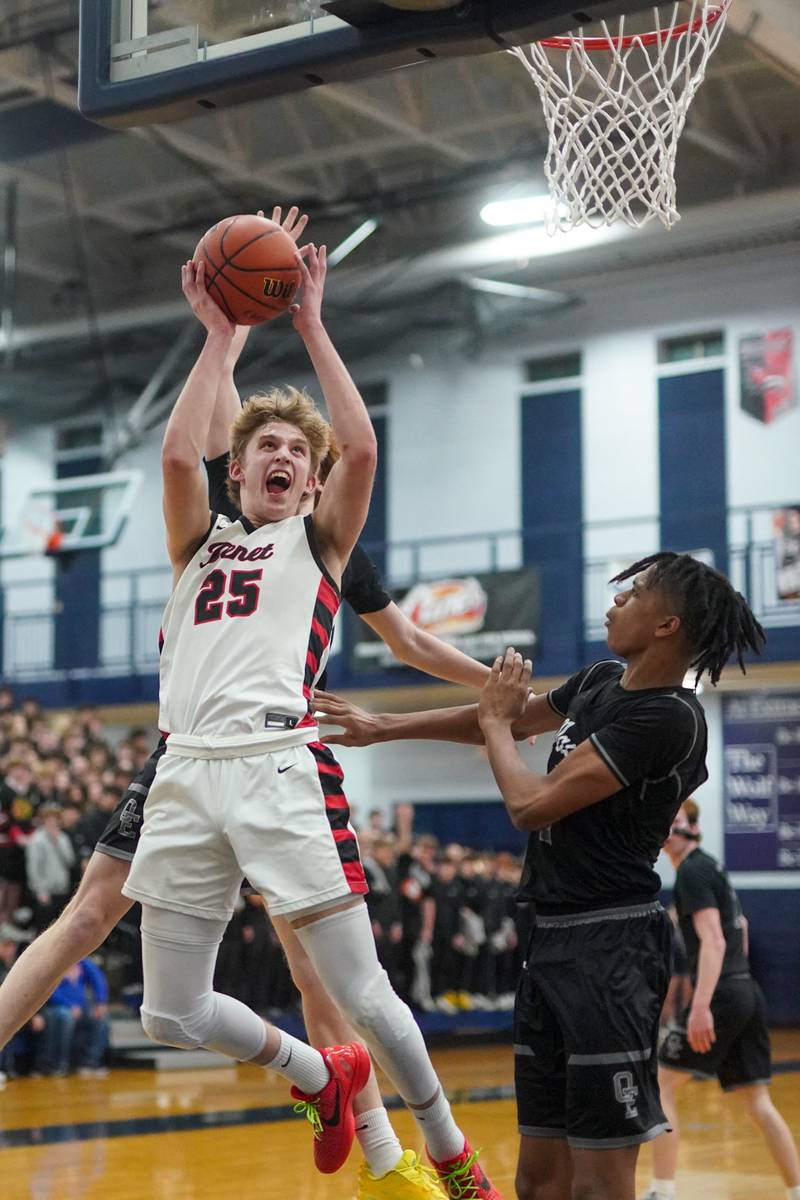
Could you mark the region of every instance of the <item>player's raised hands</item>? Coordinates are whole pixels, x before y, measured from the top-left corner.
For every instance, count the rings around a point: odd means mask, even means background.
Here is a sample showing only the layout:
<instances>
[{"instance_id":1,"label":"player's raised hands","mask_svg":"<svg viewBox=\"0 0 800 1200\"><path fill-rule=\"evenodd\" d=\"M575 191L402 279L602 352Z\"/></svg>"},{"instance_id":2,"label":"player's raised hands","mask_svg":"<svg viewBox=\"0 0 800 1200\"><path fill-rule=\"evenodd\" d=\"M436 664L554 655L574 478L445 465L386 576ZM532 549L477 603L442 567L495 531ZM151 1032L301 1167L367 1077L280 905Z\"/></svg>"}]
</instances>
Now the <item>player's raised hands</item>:
<instances>
[{"instance_id":1,"label":"player's raised hands","mask_svg":"<svg viewBox=\"0 0 800 1200\"><path fill-rule=\"evenodd\" d=\"M512 723L523 716L529 695L532 664L530 660L525 659L510 646L503 655L496 658L489 677L480 695L478 709L478 718L482 728L487 724Z\"/></svg>"},{"instance_id":2,"label":"player's raised hands","mask_svg":"<svg viewBox=\"0 0 800 1200\"><path fill-rule=\"evenodd\" d=\"M289 310L295 328L303 337L322 324L321 311L322 301L327 269L326 248L323 244L318 249L312 242L298 249L296 261L301 273L301 303L292 305Z\"/></svg>"},{"instance_id":3,"label":"player's raised hands","mask_svg":"<svg viewBox=\"0 0 800 1200\"><path fill-rule=\"evenodd\" d=\"M232 338L236 329L234 323L227 318L221 309L208 294L206 289L205 266L203 262L196 265L191 259L181 266L181 283L183 292L193 312L209 333L220 334Z\"/></svg>"},{"instance_id":4,"label":"player's raised hands","mask_svg":"<svg viewBox=\"0 0 800 1200\"><path fill-rule=\"evenodd\" d=\"M285 232L296 242L307 226L309 218L307 214L301 214L298 206L292 206L288 211L285 218L282 218L282 206L275 206L272 212L271 219L282 227ZM259 210L258 215L265 216L263 210Z\"/></svg>"},{"instance_id":5,"label":"player's raised hands","mask_svg":"<svg viewBox=\"0 0 800 1200\"><path fill-rule=\"evenodd\" d=\"M347 746L360 747L371 745L377 740L377 722L373 715L337 695L320 690L315 690L313 697L314 710L320 726L325 727L324 741L328 744L338 744ZM344 731L340 733L327 733L327 726L339 726Z\"/></svg>"}]
</instances>

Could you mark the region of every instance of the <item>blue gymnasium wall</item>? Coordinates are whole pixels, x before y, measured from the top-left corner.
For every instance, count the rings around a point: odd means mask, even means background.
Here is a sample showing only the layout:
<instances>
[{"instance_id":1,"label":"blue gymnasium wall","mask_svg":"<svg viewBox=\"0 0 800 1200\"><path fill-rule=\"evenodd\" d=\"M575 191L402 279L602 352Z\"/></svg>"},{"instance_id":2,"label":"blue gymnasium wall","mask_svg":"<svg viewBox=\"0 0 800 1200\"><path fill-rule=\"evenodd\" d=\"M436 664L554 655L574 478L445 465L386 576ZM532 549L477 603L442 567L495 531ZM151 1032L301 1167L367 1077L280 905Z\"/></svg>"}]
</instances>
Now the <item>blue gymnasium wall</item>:
<instances>
[{"instance_id":1,"label":"blue gymnasium wall","mask_svg":"<svg viewBox=\"0 0 800 1200\"><path fill-rule=\"evenodd\" d=\"M540 625L536 664L537 674L546 675L571 673L579 668L582 646L583 601L582 570L583 470L581 440L581 392L573 389L526 396L521 401L520 438L521 472L521 506L524 562L538 570L540 582Z\"/></svg>"},{"instance_id":2,"label":"blue gymnasium wall","mask_svg":"<svg viewBox=\"0 0 800 1200\"><path fill-rule=\"evenodd\" d=\"M55 592L59 615L54 631L55 639L54 667L58 670L77 670L96 667L99 659L101 552L97 550L83 550L56 557ZM59 463L57 469L57 479L73 478L100 472L103 464L97 456ZM81 502L76 495L75 504Z\"/></svg>"},{"instance_id":3,"label":"blue gymnasium wall","mask_svg":"<svg viewBox=\"0 0 800 1200\"><path fill-rule=\"evenodd\" d=\"M378 448L378 461L369 512L360 539L369 549L370 555L383 576L385 572L386 555L385 544L387 537L387 496L388 486L387 479L389 455L389 422L385 415L372 417Z\"/></svg>"},{"instance_id":4,"label":"blue gymnasium wall","mask_svg":"<svg viewBox=\"0 0 800 1200\"><path fill-rule=\"evenodd\" d=\"M659 421L659 455L661 548L687 551L708 548L713 551L715 567L727 573L727 506L724 371L715 370L662 378L658 387Z\"/></svg>"},{"instance_id":5,"label":"blue gymnasium wall","mask_svg":"<svg viewBox=\"0 0 800 1200\"><path fill-rule=\"evenodd\" d=\"M800 890L746 889L739 887L737 891L749 924L750 956L753 973L766 994L771 1022L778 1025L800 1025Z\"/></svg>"},{"instance_id":6,"label":"blue gymnasium wall","mask_svg":"<svg viewBox=\"0 0 800 1200\"><path fill-rule=\"evenodd\" d=\"M503 801L493 801L461 803L453 801L432 801L416 807L414 819L415 832L433 834L439 841L441 846L453 843L479 848L488 848L498 851L508 851L517 855L524 854L528 835L519 831L510 824Z\"/></svg>"}]
</instances>

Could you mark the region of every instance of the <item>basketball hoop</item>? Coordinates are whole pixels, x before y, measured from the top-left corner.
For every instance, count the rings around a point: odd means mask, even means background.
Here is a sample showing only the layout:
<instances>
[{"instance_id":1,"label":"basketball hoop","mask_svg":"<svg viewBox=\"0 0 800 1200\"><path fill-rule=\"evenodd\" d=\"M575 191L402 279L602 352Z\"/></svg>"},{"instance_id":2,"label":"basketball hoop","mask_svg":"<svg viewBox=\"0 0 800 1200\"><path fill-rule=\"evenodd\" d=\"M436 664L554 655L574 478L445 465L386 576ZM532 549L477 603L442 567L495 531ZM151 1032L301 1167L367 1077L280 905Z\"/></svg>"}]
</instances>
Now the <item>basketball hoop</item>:
<instances>
[{"instance_id":1,"label":"basketball hoop","mask_svg":"<svg viewBox=\"0 0 800 1200\"><path fill-rule=\"evenodd\" d=\"M47 501L33 500L29 506L23 520L23 540L26 553L40 555L52 555L60 552L64 539L64 534L53 506Z\"/></svg>"},{"instance_id":2,"label":"basketball hoop","mask_svg":"<svg viewBox=\"0 0 800 1200\"><path fill-rule=\"evenodd\" d=\"M536 83L542 101L549 139L545 170L553 202L548 232L567 231L583 223L598 227L622 220L637 229L656 216L668 230L681 218L677 209L674 173L677 147L693 97L704 78L709 59L718 45L732 0L682 0L666 6L670 11L663 18L654 6L652 30L643 33L625 32L631 18L621 17L615 31L607 21L601 21L602 36L585 37L582 30L511 50Z\"/></svg>"}]
</instances>

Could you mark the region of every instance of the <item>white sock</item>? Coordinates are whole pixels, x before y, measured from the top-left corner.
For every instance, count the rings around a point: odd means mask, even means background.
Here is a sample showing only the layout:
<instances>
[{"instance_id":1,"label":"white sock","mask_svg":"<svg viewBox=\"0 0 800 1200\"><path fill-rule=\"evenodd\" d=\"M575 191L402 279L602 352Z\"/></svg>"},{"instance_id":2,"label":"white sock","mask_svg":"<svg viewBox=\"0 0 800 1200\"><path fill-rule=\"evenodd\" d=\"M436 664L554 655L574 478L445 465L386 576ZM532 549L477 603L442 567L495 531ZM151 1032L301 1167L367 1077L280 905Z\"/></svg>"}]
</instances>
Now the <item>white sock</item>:
<instances>
[{"instance_id":1,"label":"white sock","mask_svg":"<svg viewBox=\"0 0 800 1200\"><path fill-rule=\"evenodd\" d=\"M798 1185L787 1189L786 1194L788 1200L800 1200L800 1185Z\"/></svg>"},{"instance_id":2,"label":"white sock","mask_svg":"<svg viewBox=\"0 0 800 1200\"><path fill-rule=\"evenodd\" d=\"M431 1156L436 1162L445 1162L461 1154L465 1146L465 1139L452 1117L449 1103L441 1087L437 1097L429 1107L422 1109L412 1106L408 1106L422 1133Z\"/></svg>"},{"instance_id":3,"label":"white sock","mask_svg":"<svg viewBox=\"0 0 800 1200\"><path fill-rule=\"evenodd\" d=\"M278 1029L280 1037L280 1046L273 1059L263 1065L267 1068L276 1071L296 1085L300 1090L309 1095L316 1095L323 1089L330 1079L330 1072L319 1051Z\"/></svg>"},{"instance_id":4,"label":"white sock","mask_svg":"<svg viewBox=\"0 0 800 1200\"><path fill-rule=\"evenodd\" d=\"M675 1180L667 1180L652 1178L649 1189L657 1198L657 1200L674 1200L676 1193L676 1185Z\"/></svg>"},{"instance_id":5,"label":"white sock","mask_svg":"<svg viewBox=\"0 0 800 1200\"><path fill-rule=\"evenodd\" d=\"M396 1166L402 1155L402 1148L389 1119L386 1108L381 1107L356 1114L355 1119L356 1136L371 1172L377 1178L384 1176Z\"/></svg>"}]
</instances>

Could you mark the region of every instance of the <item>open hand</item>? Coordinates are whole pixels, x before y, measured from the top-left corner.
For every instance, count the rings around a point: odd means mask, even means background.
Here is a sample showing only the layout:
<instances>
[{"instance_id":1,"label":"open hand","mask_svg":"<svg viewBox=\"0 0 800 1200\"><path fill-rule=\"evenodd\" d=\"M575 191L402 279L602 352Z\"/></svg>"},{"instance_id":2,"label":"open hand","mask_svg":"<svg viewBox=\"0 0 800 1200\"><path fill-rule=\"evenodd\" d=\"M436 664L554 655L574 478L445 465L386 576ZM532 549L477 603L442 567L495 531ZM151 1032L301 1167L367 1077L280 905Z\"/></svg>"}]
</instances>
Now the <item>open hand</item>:
<instances>
[{"instance_id":1,"label":"open hand","mask_svg":"<svg viewBox=\"0 0 800 1200\"><path fill-rule=\"evenodd\" d=\"M511 724L524 714L530 688L532 665L531 660L525 660L511 647L506 650L505 655L496 657L489 677L481 692L478 708L478 717L480 725L502 723Z\"/></svg>"},{"instance_id":2,"label":"open hand","mask_svg":"<svg viewBox=\"0 0 800 1200\"><path fill-rule=\"evenodd\" d=\"M296 259L301 275L301 303L292 304L289 309L294 327L303 337L316 328L321 327L321 308L327 268L326 248L323 244L318 249L312 242L299 249Z\"/></svg>"},{"instance_id":3,"label":"open hand","mask_svg":"<svg viewBox=\"0 0 800 1200\"><path fill-rule=\"evenodd\" d=\"M285 217L282 221L282 206L274 206L271 217L275 223L280 224L283 229L296 243L306 227L309 219L307 214L300 214L298 206L292 206L288 211ZM258 215L264 216L263 210L259 210Z\"/></svg>"},{"instance_id":4,"label":"open hand","mask_svg":"<svg viewBox=\"0 0 800 1200\"><path fill-rule=\"evenodd\" d=\"M374 716L339 696L320 690L315 690L313 700L315 713L321 726L333 725L342 727L344 732L329 734L326 729L323 739L326 743L357 747L371 745L376 739L377 726Z\"/></svg>"},{"instance_id":5,"label":"open hand","mask_svg":"<svg viewBox=\"0 0 800 1200\"><path fill-rule=\"evenodd\" d=\"M209 333L222 334L232 339L236 326L225 315L206 290L205 263L196 264L190 259L181 268L181 282L183 292L193 312Z\"/></svg>"}]
</instances>

